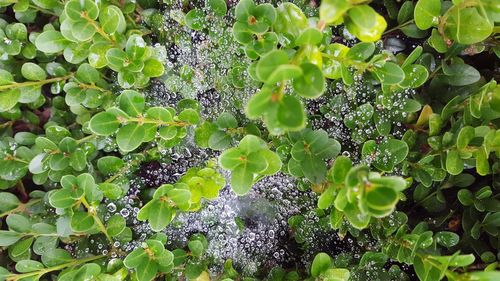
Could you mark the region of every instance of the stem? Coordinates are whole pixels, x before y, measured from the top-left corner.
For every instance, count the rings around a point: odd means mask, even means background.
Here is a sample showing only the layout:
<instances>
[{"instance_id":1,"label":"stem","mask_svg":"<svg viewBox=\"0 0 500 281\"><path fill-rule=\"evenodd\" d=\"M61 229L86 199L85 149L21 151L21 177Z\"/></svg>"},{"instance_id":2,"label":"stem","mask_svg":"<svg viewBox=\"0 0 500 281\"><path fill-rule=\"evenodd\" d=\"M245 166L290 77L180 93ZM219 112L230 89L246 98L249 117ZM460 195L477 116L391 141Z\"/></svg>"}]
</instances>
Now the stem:
<instances>
[{"instance_id":1,"label":"stem","mask_svg":"<svg viewBox=\"0 0 500 281\"><path fill-rule=\"evenodd\" d=\"M140 124L155 124L159 126L163 125L170 126L184 127L190 125L189 123L180 121L164 121L152 119L147 119L142 117L134 118L136 117L125 118L123 117L119 119L123 124L123 120L125 122L136 122Z\"/></svg>"},{"instance_id":2,"label":"stem","mask_svg":"<svg viewBox=\"0 0 500 281\"><path fill-rule=\"evenodd\" d=\"M396 26L395 27L385 31L382 35L383 36L388 34L394 31L401 29L401 28L413 23L414 23L414 19L412 19Z\"/></svg>"},{"instance_id":3,"label":"stem","mask_svg":"<svg viewBox=\"0 0 500 281\"><path fill-rule=\"evenodd\" d=\"M38 271L21 274L15 274L7 275L6 278L7 281L15 281L34 276L38 276L39 278L45 274L50 272L55 271L61 270L71 266L75 266L100 259L106 257L105 255L99 255L101 256L96 256L83 259L76 259L70 262L43 269Z\"/></svg>"},{"instance_id":4,"label":"stem","mask_svg":"<svg viewBox=\"0 0 500 281\"><path fill-rule=\"evenodd\" d=\"M33 5L29 5L29 8L39 11L45 14L48 14L54 16L60 16L55 13L49 10L41 8L37 6ZM11 1L14 2L15 4L15 1Z\"/></svg>"},{"instance_id":5,"label":"stem","mask_svg":"<svg viewBox=\"0 0 500 281\"><path fill-rule=\"evenodd\" d=\"M7 154L4 158L3 160L11 161L15 161L20 162L25 164L29 164L29 161L28 161L21 159L9 154Z\"/></svg>"},{"instance_id":6,"label":"stem","mask_svg":"<svg viewBox=\"0 0 500 281\"><path fill-rule=\"evenodd\" d=\"M106 237L111 244L113 244L114 241L113 240L109 235L106 228L98 216L96 212L94 207L90 206L90 204L86 201L85 197L82 197L80 200L81 202L85 207L90 215L94 217L94 219L98 226L100 230Z\"/></svg>"},{"instance_id":7,"label":"stem","mask_svg":"<svg viewBox=\"0 0 500 281\"><path fill-rule=\"evenodd\" d=\"M113 46L116 46L116 41L109 36L102 28L98 26L94 20L88 17L86 13L82 13L80 16L92 25L96 31L96 32L100 34L103 38L112 43Z\"/></svg>"},{"instance_id":8,"label":"stem","mask_svg":"<svg viewBox=\"0 0 500 281\"><path fill-rule=\"evenodd\" d=\"M8 121L6 122L2 123L4 124L0 124L0 129L6 128L7 127L11 127L14 123L14 121Z\"/></svg>"},{"instance_id":9,"label":"stem","mask_svg":"<svg viewBox=\"0 0 500 281\"><path fill-rule=\"evenodd\" d=\"M81 89L92 89L99 90L99 91L107 93L111 93L111 91L100 87L95 85L96 84L86 84L80 83L79 86Z\"/></svg>"},{"instance_id":10,"label":"stem","mask_svg":"<svg viewBox=\"0 0 500 281\"><path fill-rule=\"evenodd\" d=\"M28 193L27 195L26 190L22 181L23 180L18 180L16 184L16 186L18 190L21 193L22 199L23 197L22 201L24 201L29 198Z\"/></svg>"},{"instance_id":11,"label":"stem","mask_svg":"<svg viewBox=\"0 0 500 281\"><path fill-rule=\"evenodd\" d=\"M38 198L30 201L26 203L20 203L17 207L13 209L0 214L0 218L2 218L13 213L21 212L25 211L27 207L37 203L41 201L43 199Z\"/></svg>"},{"instance_id":12,"label":"stem","mask_svg":"<svg viewBox=\"0 0 500 281\"><path fill-rule=\"evenodd\" d=\"M98 136L94 134L90 135L89 135L80 139L76 141L77 143L78 144L79 144L86 141L94 138Z\"/></svg>"},{"instance_id":13,"label":"stem","mask_svg":"<svg viewBox=\"0 0 500 281\"><path fill-rule=\"evenodd\" d=\"M131 161L119 171L109 178L108 179L103 182L105 183L110 183L114 181L117 178L121 176L134 165L140 162L139 160L134 160L136 161Z\"/></svg>"},{"instance_id":14,"label":"stem","mask_svg":"<svg viewBox=\"0 0 500 281\"><path fill-rule=\"evenodd\" d=\"M44 80L36 81L28 81L19 83L15 82L10 84L4 85L0 85L0 91L6 90L10 90L23 87L34 86L43 86L43 85L55 82L63 81L71 78L75 75L72 72L71 74L64 76L60 77L56 77Z\"/></svg>"}]
</instances>

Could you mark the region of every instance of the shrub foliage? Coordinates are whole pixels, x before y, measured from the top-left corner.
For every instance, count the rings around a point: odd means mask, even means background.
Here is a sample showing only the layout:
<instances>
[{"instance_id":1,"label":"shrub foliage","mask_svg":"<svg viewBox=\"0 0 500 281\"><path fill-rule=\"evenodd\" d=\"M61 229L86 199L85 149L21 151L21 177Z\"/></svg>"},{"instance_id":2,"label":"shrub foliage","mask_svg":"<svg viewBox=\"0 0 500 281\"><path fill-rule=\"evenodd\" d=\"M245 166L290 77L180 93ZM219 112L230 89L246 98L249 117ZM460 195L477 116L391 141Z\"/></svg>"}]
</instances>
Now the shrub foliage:
<instances>
[{"instance_id":1,"label":"shrub foliage","mask_svg":"<svg viewBox=\"0 0 500 281\"><path fill-rule=\"evenodd\" d=\"M498 75L500 7L496 0L462 0L374 1L346 0L302 1L259 3L248 0L229 5L224 0L182 1L47 0L0 0L0 254L0 280L211 280L403 280L416 276L420 281L449 280L500 280L500 203L499 199L500 145L500 88L497 84ZM334 229L340 237L376 240L360 257L319 252L305 268L283 268L263 269L254 277L234 269L229 259L216 277L209 275L214 262L206 252L210 242L199 232L176 249L170 245L164 232L180 213L197 212L207 200L215 200L227 183L239 197L249 193L255 183L279 172L297 178L297 189L316 192L319 223L312 225L299 214L288 219L290 230L301 229L294 237L299 244L306 240L300 236L323 226ZM152 233L129 252L118 246L139 240L133 224L121 215L109 215L106 204L130 195L129 181L142 164L162 157L189 142L220 155L198 167L191 167L177 180L140 194L136 220L146 222ZM176 70L169 62L176 55L170 45L180 45L190 35L207 36L216 45L207 61L229 71L215 72L206 78L223 95L234 94L228 109L216 115L204 114L203 105L193 98L196 68L187 64ZM155 79L183 97L173 107L155 103L145 94ZM74 247L87 247L94 239L105 245L105 251L74 251ZM329 116L342 122L317 127L318 115ZM238 53L221 55L229 44L238 45ZM411 47L399 49L395 38L405 38ZM343 138L331 133L334 125L345 132ZM319 114L309 109L312 103L320 104Z\"/></svg>"}]
</instances>

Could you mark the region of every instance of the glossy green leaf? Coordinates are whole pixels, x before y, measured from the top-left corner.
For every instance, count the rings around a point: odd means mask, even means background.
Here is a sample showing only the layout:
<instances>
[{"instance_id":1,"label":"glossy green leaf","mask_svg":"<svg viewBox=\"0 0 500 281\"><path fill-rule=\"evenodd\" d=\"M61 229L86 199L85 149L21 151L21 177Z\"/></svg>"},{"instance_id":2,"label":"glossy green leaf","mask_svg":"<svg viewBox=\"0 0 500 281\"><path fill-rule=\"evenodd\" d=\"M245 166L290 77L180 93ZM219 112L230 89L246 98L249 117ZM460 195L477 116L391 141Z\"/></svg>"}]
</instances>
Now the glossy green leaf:
<instances>
[{"instance_id":1,"label":"glossy green leaf","mask_svg":"<svg viewBox=\"0 0 500 281\"><path fill-rule=\"evenodd\" d=\"M311 276L313 277L317 277L322 273L324 272L332 266L332 262L330 257L328 254L324 253L317 253L312 263L311 268Z\"/></svg>"},{"instance_id":2,"label":"glossy green leaf","mask_svg":"<svg viewBox=\"0 0 500 281\"><path fill-rule=\"evenodd\" d=\"M118 129L120 125L120 121L118 120L116 116L108 112L100 112L93 116L90 121L89 126L93 133L100 135L106 136L115 133Z\"/></svg>"},{"instance_id":3,"label":"glossy green leaf","mask_svg":"<svg viewBox=\"0 0 500 281\"><path fill-rule=\"evenodd\" d=\"M480 42L486 39L493 31L493 26L492 22L478 11L476 7L468 7L470 8L453 9L449 16L446 20L445 31L451 38L461 44L472 44Z\"/></svg>"},{"instance_id":4,"label":"glossy green leaf","mask_svg":"<svg viewBox=\"0 0 500 281\"><path fill-rule=\"evenodd\" d=\"M224 16L227 12L227 8L226 1L222 0L207 0L206 3L206 4L216 15L220 16Z\"/></svg>"},{"instance_id":5,"label":"glossy green leaf","mask_svg":"<svg viewBox=\"0 0 500 281\"><path fill-rule=\"evenodd\" d=\"M45 72L41 67L36 64L29 62L28 63L24 63L21 68L21 72L24 78L25 78L29 80L37 81L46 79L47 76Z\"/></svg>"},{"instance_id":6,"label":"glossy green leaf","mask_svg":"<svg viewBox=\"0 0 500 281\"><path fill-rule=\"evenodd\" d=\"M419 29L424 30L437 25L439 21L439 17L441 13L441 0L418 0L415 6L414 17L415 23Z\"/></svg>"},{"instance_id":7,"label":"glossy green leaf","mask_svg":"<svg viewBox=\"0 0 500 281\"><path fill-rule=\"evenodd\" d=\"M327 1L322 1L319 10L320 20L324 21L328 24L338 24L342 18L344 14L348 11L351 6L350 2L345 0L325 0Z\"/></svg>"},{"instance_id":8,"label":"glossy green leaf","mask_svg":"<svg viewBox=\"0 0 500 281\"><path fill-rule=\"evenodd\" d=\"M116 135L116 142L118 146L122 151L127 152L133 151L141 145L143 141L145 133L145 127L134 123L123 126L119 129Z\"/></svg>"},{"instance_id":9,"label":"glossy green leaf","mask_svg":"<svg viewBox=\"0 0 500 281\"><path fill-rule=\"evenodd\" d=\"M69 44L69 41L65 39L61 33L53 30L49 30L42 33L36 38L35 43L36 48L42 52L49 54L57 53L63 51L65 47Z\"/></svg>"},{"instance_id":10,"label":"glossy green leaf","mask_svg":"<svg viewBox=\"0 0 500 281\"><path fill-rule=\"evenodd\" d=\"M447 153L446 160L446 169L449 173L453 175L457 175L461 173L463 171L464 167L464 163L462 159L461 159L458 151L456 150L451 150Z\"/></svg>"},{"instance_id":11,"label":"glossy green leaf","mask_svg":"<svg viewBox=\"0 0 500 281\"><path fill-rule=\"evenodd\" d=\"M106 229L109 235L113 237L118 235L123 232L126 226L126 222L124 218L120 215L114 215L108 220Z\"/></svg>"},{"instance_id":12,"label":"glossy green leaf","mask_svg":"<svg viewBox=\"0 0 500 281\"><path fill-rule=\"evenodd\" d=\"M383 32L386 28L387 24L384 18L375 12L370 6L366 5L358 5L350 9L347 13L348 17L344 19L346 26L350 33L354 35L362 41L365 42L373 42L379 40Z\"/></svg>"},{"instance_id":13,"label":"glossy green leaf","mask_svg":"<svg viewBox=\"0 0 500 281\"><path fill-rule=\"evenodd\" d=\"M244 195L249 192L249 191L253 184L254 175L244 165L241 165L232 170L231 177L231 187L234 192L238 195Z\"/></svg>"},{"instance_id":14,"label":"glossy green leaf","mask_svg":"<svg viewBox=\"0 0 500 281\"><path fill-rule=\"evenodd\" d=\"M300 66L302 70L302 76L298 77L293 80L293 87L296 92L303 97L310 98L316 98L322 95L325 90L325 80L321 71L316 65L309 63L305 63Z\"/></svg>"}]
</instances>

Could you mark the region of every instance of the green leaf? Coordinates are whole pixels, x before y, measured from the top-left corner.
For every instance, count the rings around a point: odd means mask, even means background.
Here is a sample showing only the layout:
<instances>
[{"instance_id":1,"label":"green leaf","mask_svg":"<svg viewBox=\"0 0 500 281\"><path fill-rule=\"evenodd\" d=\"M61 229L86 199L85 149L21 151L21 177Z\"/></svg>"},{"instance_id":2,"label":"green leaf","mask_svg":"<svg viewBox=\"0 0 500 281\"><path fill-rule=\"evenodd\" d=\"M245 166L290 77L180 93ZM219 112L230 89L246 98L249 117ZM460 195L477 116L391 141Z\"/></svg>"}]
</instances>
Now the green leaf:
<instances>
[{"instance_id":1,"label":"green leaf","mask_svg":"<svg viewBox=\"0 0 500 281\"><path fill-rule=\"evenodd\" d=\"M17 233L12 231L0 230L0 247L6 247L11 245L15 243L23 237L24 236L20 233Z\"/></svg>"},{"instance_id":2,"label":"green leaf","mask_svg":"<svg viewBox=\"0 0 500 281\"><path fill-rule=\"evenodd\" d=\"M129 253L124 260L123 263L127 268L132 269L137 267L141 264L145 262L149 259L147 252L142 248L136 248L136 249Z\"/></svg>"},{"instance_id":3,"label":"green leaf","mask_svg":"<svg viewBox=\"0 0 500 281\"><path fill-rule=\"evenodd\" d=\"M31 260L20 260L22 261L18 261L15 266L16 271L23 273L31 272L40 270L45 268L44 267L43 264L37 261Z\"/></svg>"},{"instance_id":4,"label":"green leaf","mask_svg":"<svg viewBox=\"0 0 500 281\"><path fill-rule=\"evenodd\" d=\"M115 133L120 125L120 122L115 115L108 112L100 112L93 116L89 123L89 127L92 132L98 135L107 136Z\"/></svg>"},{"instance_id":5,"label":"green leaf","mask_svg":"<svg viewBox=\"0 0 500 281\"><path fill-rule=\"evenodd\" d=\"M67 262L73 261L73 259L70 254L70 253L65 250L56 248L52 249L50 249L43 253L44 254L40 257L42 262L46 267L50 267L59 265L63 264Z\"/></svg>"},{"instance_id":6,"label":"green leaf","mask_svg":"<svg viewBox=\"0 0 500 281\"><path fill-rule=\"evenodd\" d=\"M364 61L371 57L373 54L375 50L375 46L373 43L369 42L361 42L356 44L347 51L346 58L357 61Z\"/></svg>"},{"instance_id":7,"label":"green leaf","mask_svg":"<svg viewBox=\"0 0 500 281\"><path fill-rule=\"evenodd\" d=\"M181 111L178 116L179 120L182 121L188 122L190 124L196 124L199 122L200 118L199 113L195 110L191 108L188 108Z\"/></svg>"},{"instance_id":8,"label":"green leaf","mask_svg":"<svg viewBox=\"0 0 500 281\"><path fill-rule=\"evenodd\" d=\"M431 258L440 262L443 264L449 264L449 266L454 267L460 267L467 266L471 264L475 261L475 257L472 253L467 255L463 255L443 256L431 256Z\"/></svg>"},{"instance_id":9,"label":"green leaf","mask_svg":"<svg viewBox=\"0 0 500 281\"><path fill-rule=\"evenodd\" d=\"M249 155L251 153L260 151L264 149L268 149L266 144L263 140L256 136L252 135L247 135L242 139L241 139L239 144L238 147L245 155Z\"/></svg>"},{"instance_id":10,"label":"green leaf","mask_svg":"<svg viewBox=\"0 0 500 281\"><path fill-rule=\"evenodd\" d=\"M296 46L307 45L315 45L320 44L323 38L323 35L319 29L315 28L307 28L299 35L295 41Z\"/></svg>"},{"instance_id":11,"label":"green leaf","mask_svg":"<svg viewBox=\"0 0 500 281\"><path fill-rule=\"evenodd\" d=\"M123 71L124 68L128 65L128 61L126 53L122 50L117 48L111 48L106 51L105 56L106 61L108 66L113 70L118 72Z\"/></svg>"},{"instance_id":12,"label":"green leaf","mask_svg":"<svg viewBox=\"0 0 500 281\"><path fill-rule=\"evenodd\" d=\"M29 80L38 81L46 79L47 76L45 72L41 67L36 64L29 62L22 64L21 71L23 77Z\"/></svg>"},{"instance_id":13,"label":"green leaf","mask_svg":"<svg viewBox=\"0 0 500 281\"><path fill-rule=\"evenodd\" d=\"M317 277L322 273L324 272L332 266L332 262L331 258L328 254L324 253L320 252L322 253L319 253L315 256L311 266L311 276L313 277Z\"/></svg>"},{"instance_id":14,"label":"green leaf","mask_svg":"<svg viewBox=\"0 0 500 281\"><path fill-rule=\"evenodd\" d=\"M472 280L487 281L492 281L499 280L500 278L500 272L498 271L476 271L466 274L472 278Z\"/></svg>"},{"instance_id":15,"label":"green leaf","mask_svg":"<svg viewBox=\"0 0 500 281\"><path fill-rule=\"evenodd\" d=\"M65 39L61 33L57 31L53 30L49 30L42 33L36 38L35 43L36 48L40 51L44 53L51 54L60 52L64 50L69 43L69 41Z\"/></svg>"},{"instance_id":16,"label":"green leaf","mask_svg":"<svg viewBox=\"0 0 500 281\"><path fill-rule=\"evenodd\" d=\"M144 62L143 74L148 77L158 77L162 75L163 75L164 71L165 70L163 65L159 60L152 58L150 58Z\"/></svg>"},{"instance_id":17,"label":"green leaf","mask_svg":"<svg viewBox=\"0 0 500 281\"><path fill-rule=\"evenodd\" d=\"M145 105L145 101L144 96L136 91L132 90L124 90L120 96L118 97L118 101L120 109L121 109L129 115L132 116L136 117L143 112Z\"/></svg>"},{"instance_id":18,"label":"green leaf","mask_svg":"<svg viewBox=\"0 0 500 281\"><path fill-rule=\"evenodd\" d=\"M101 183L99 184L99 188L103 193L103 194L105 197L110 199L113 200L119 199L123 195L123 191L121 187L119 185L111 183Z\"/></svg>"},{"instance_id":19,"label":"green leaf","mask_svg":"<svg viewBox=\"0 0 500 281\"><path fill-rule=\"evenodd\" d=\"M330 171L331 179L332 179L334 183L340 184L340 183L344 182L346 176L349 171L352 167L352 162L348 157L344 156L340 156L336 158Z\"/></svg>"},{"instance_id":20,"label":"green leaf","mask_svg":"<svg viewBox=\"0 0 500 281\"><path fill-rule=\"evenodd\" d=\"M323 20L327 24L339 24L342 19L345 13L351 8L351 3L346 0L326 0L322 1L320 6L319 11L320 20Z\"/></svg>"},{"instance_id":21,"label":"green leaf","mask_svg":"<svg viewBox=\"0 0 500 281\"><path fill-rule=\"evenodd\" d=\"M196 30L200 30L204 28L205 24L205 15L203 11L198 9L192 9L186 14L185 18L185 22L187 26L191 29Z\"/></svg>"},{"instance_id":22,"label":"green leaf","mask_svg":"<svg viewBox=\"0 0 500 281\"><path fill-rule=\"evenodd\" d=\"M460 239L459 235L458 235L455 233L447 231L441 231L437 233L436 232L435 238L437 243L445 247L449 248L454 246L457 245Z\"/></svg>"},{"instance_id":23,"label":"green leaf","mask_svg":"<svg viewBox=\"0 0 500 281\"><path fill-rule=\"evenodd\" d=\"M445 76L441 76L445 82L453 86L463 86L471 84L477 82L481 76L478 70L471 66L466 64L458 63L453 64L449 66L443 63L443 72Z\"/></svg>"},{"instance_id":24,"label":"green leaf","mask_svg":"<svg viewBox=\"0 0 500 281\"><path fill-rule=\"evenodd\" d=\"M325 278L325 280L336 281L346 281L350 280L350 273L348 269L340 268L332 268L327 270L326 270L321 276Z\"/></svg>"},{"instance_id":25,"label":"green leaf","mask_svg":"<svg viewBox=\"0 0 500 281\"><path fill-rule=\"evenodd\" d=\"M324 210L329 208L332 204L334 200L335 196L335 188L331 187L327 189L319 196L317 205L319 209L323 209Z\"/></svg>"},{"instance_id":26,"label":"green leaf","mask_svg":"<svg viewBox=\"0 0 500 281\"><path fill-rule=\"evenodd\" d=\"M56 208L61 208L63 209L71 207L74 204L75 200L72 196L72 191L69 189L59 189L49 194L49 204Z\"/></svg>"},{"instance_id":27,"label":"green leaf","mask_svg":"<svg viewBox=\"0 0 500 281\"><path fill-rule=\"evenodd\" d=\"M321 70L315 65L310 63L305 63L300 66L304 75L298 77L293 80L293 87L296 92L303 97L308 98L316 98L322 95L325 90L325 79L323 75Z\"/></svg>"},{"instance_id":28,"label":"green leaf","mask_svg":"<svg viewBox=\"0 0 500 281\"><path fill-rule=\"evenodd\" d=\"M20 203L19 199L13 194L8 192L0 192L0 212L6 212L15 209Z\"/></svg>"},{"instance_id":29,"label":"green leaf","mask_svg":"<svg viewBox=\"0 0 500 281\"><path fill-rule=\"evenodd\" d=\"M254 177L253 173L249 171L245 165L241 165L232 170L231 177L231 187L234 192L238 195L240 196L244 195L249 192L253 184L253 181Z\"/></svg>"},{"instance_id":30,"label":"green leaf","mask_svg":"<svg viewBox=\"0 0 500 281\"><path fill-rule=\"evenodd\" d=\"M259 152L265 159L267 163L267 168L259 173L259 174L266 175L272 175L276 173L280 170L282 166L282 162L279 156L271 150L266 149Z\"/></svg>"},{"instance_id":31,"label":"green leaf","mask_svg":"<svg viewBox=\"0 0 500 281\"><path fill-rule=\"evenodd\" d=\"M374 42L380 39L381 36L387 26L385 19L374 10L374 9L367 5L357 5L347 11L348 17L344 19L345 24L350 33L357 37L359 39L364 42Z\"/></svg>"},{"instance_id":32,"label":"green leaf","mask_svg":"<svg viewBox=\"0 0 500 281\"><path fill-rule=\"evenodd\" d=\"M308 27L308 22L306 17L301 9L295 5L291 3L286 2L279 5L276 9L277 15L275 23L273 27L274 32L280 34L287 39L291 44L298 35L304 30Z\"/></svg>"},{"instance_id":33,"label":"green leaf","mask_svg":"<svg viewBox=\"0 0 500 281\"><path fill-rule=\"evenodd\" d=\"M259 118L262 115L269 110L270 104L272 101L273 94L271 90L267 88L263 88L256 94L251 97L246 107L245 112L248 118L253 119Z\"/></svg>"},{"instance_id":34,"label":"green leaf","mask_svg":"<svg viewBox=\"0 0 500 281\"><path fill-rule=\"evenodd\" d=\"M106 55L107 51L112 47L106 42L97 42L93 44L90 46L88 56L88 61L91 66L95 68L102 68L107 65Z\"/></svg>"},{"instance_id":35,"label":"green leaf","mask_svg":"<svg viewBox=\"0 0 500 281\"><path fill-rule=\"evenodd\" d=\"M188 242L188 247L191 252L192 255L196 257L202 256L204 249L202 242L197 240L193 240Z\"/></svg>"},{"instance_id":36,"label":"green leaf","mask_svg":"<svg viewBox=\"0 0 500 281\"><path fill-rule=\"evenodd\" d=\"M144 137L146 132L144 126L141 126L135 123L131 123L133 124L128 124L119 129L116 135L116 141L118 146L121 150L125 152L129 152L134 150L142 144Z\"/></svg>"},{"instance_id":37,"label":"green leaf","mask_svg":"<svg viewBox=\"0 0 500 281\"><path fill-rule=\"evenodd\" d=\"M255 4L253 0L242 0L240 1L239 1L235 8L235 16L238 21L242 22L246 22L253 11L255 7Z\"/></svg>"},{"instance_id":38,"label":"green leaf","mask_svg":"<svg viewBox=\"0 0 500 281\"><path fill-rule=\"evenodd\" d=\"M74 22L72 25L72 36L78 41L87 41L91 39L96 33L96 30L92 22L84 20L79 20L81 21Z\"/></svg>"},{"instance_id":39,"label":"green leaf","mask_svg":"<svg viewBox=\"0 0 500 281\"><path fill-rule=\"evenodd\" d=\"M74 21L78 21L78 20L82 19L81 13L85 13L90 19L94 20L97 19L99 11L98 7L95 3L90 0L73 0L68 2L67 2L65 6L65 12L68 18L69 18Z\"/></svg>"},{"instance_id":40,"label":"green leaf","mask_svg":"<svg viewBox=\"0 0 500 281\"><path fill-rule=\"evenodd\" d=\"M383 210L392 209L398 201L398 194L394 189L386 187L376 187L376 188L366 193L366 202L367 206L373 209L379 210Z\"/></svg>"},{"instance_id":41,"label":"green leaf","mask_svg":"<svg viewBox=\"0 0 500 281\"><path fill-rule=\"evenodd\" d=\"M50 156L49 166L51 170L57 171L61 171L65 169L69 166L70 159L63 154L61 153L57 153L59 154L54 154Z\"/></svg>"},{"instance_id":42,"label":"green leaf","mask_svg":"<svg viewBox=\"0 0 500 281\"><path fill-rule=\"evenodd\" d=\"M439 18L441 11L441 0L418 0L415 6L414 17L415 23L420 30L425 30L433 26L436 26L439 22Z\"/></svg>"},{"instance_id":43,"label":"green leaf","mask_svg":"<svg viewBox=\"0 0 500 281\"><path fill-rule=\"evenodd\" d=\"M248 29L247 25L240 22L236 22L233 27L232 32L234 39L241 44L247 44L251 42L252 42L253 38L252 32Z\"/></svg>"},{"instance_id":44,"label":"green leaf","mask_svg":"<svg viewBox=\"0 0 500 281\"><path fill-rule=\"evenodd\" d=\"M14 82L14 79L11 73L5 70L1 69L0 70L0 85L5 85L10 84Z\"/></svg>"},{"instance_id":45,"label":"green leaf","mask_svg":"<svg viewBox=\"0 0 500 281\"><path fill-rule=\"evenodd\" d=\"M124 16L121 10L117 6L109 5L102 9L99 15L99 23L101 24L101 28L108 34L112 34L116 32L120 33L124 32L126 28L126 24Z\"/></svg>"},{"instance_id":46,"label":"green leaf","mask_svg":"<svg viewBox=\"0 0 500 281\"><path fill-rule=\"evenodd\" d=\"M97 162L97 167L99 171L105 175L113 174L118 172L124 165L124 161L120 158L115 156L106 156L99 158Z\"/></svg>"},{"instance_id":47,"label":"green leaf","mask_svg":"<svg viewBox=\"0 0 500 281\"><path fill-rule=\"evenodd\" d=\"M467 146L470 142L475 136L475 131L473 127L469 126L464 126L460 131L457 137L456 143L458 149L463 149L467 147Z\"/></svg>"},{"instance_id":48,"label":"green leaf","mask_svg":"<svg viewBox=\"0 0 500 281\"><path fill-rule=\"evenodd\" d=\"M295 97L290 95L285 95L279 104L278 109L277 118L280 124L285 126L288 130L298 130L302 129L305 125L306 119L303 106L301 102Z\"/></svg>"},{"instance_id":49,"label":"green leaf","mask_svg":"<svg viewBox=\"0 0 500 281\"><path fill-rule=\"evenodd\" d=\"M34 238L35 237L31 237L20 240L13 245L10 248L10 255L15 258L18 258L30 253L29 250L33 242Z\"/></svg>"},{"instance_id":50,"label":"green leaf","mask_svg":"<svg viewBox=\"0 0 500 281\"><path fill-rule=\"evenodd\" d=\"M481 15L476 7L467 7L463 8L459 8L451 9L450 15L447 17L445 27L445 34L449 35L454 40L461 44L467 45L480 42L488 38L493 31L493 22L487 17L485 17L484 13Z\"/></svg>"},{"instance_id":51,"label":"green leaf","mask_svg":"<svg viewBox=\"0 0 500 281\"><path fill-rule=\"evenodd\" d=\"M219 127L224 128L236 128L238 125L238 123L235 117L231 114L227 112L223 112L217 119L216 122Z\"/></svg>"},{"instance_id":52,"label":"green leaf","mask_svg":"<svg viewBox=\"0 0 500 281\"><path fill-rule=\"evenodd\" d=\"M428 71L424 66L420 65L410 65L403 68L404 74L404 79L400 84L402 87L407 88L417 88L421 86L426 82L429 75Z\"/></svg>"},{"instance_id":53,"label":"green leaf","mask_svg":"<svg viewBox=\"0 0 500 281\"><path fill-rule=\"evenodd\" d=\"M158 264L152 260L148 259L147 261L138 265L136 269L137 277L138 281L148 281L153 280L157 273L158 269Z\"/></svg>"},{"instance_id":54,"label":"green leaf","mask_svg":"<svg viewBox=\"0 0 500 281\"><path fill-rule=\"evenodd\" d=\"M233 170L242 163L242 157L243 157L247 156L238 148L230 148L222 153L219 157L219 162L222 168L229 170Z\"/></svg>"},{"instance_id":55,"label":"green leaf","mask_svg":"<svg viewBox=\"0 0 500 281\"><path fill-rule=\"evenodd\" d=\"M93 67L87 63L82 63L78 68L76 74L76 78L82 82L88 84L94 84L98 82L100 78L100 73Z\"/></svg>"},{"instance_id":56,"label":"green leaf","mask_svg":"<svg viewBox=\"0 0 500 281\"><path fill-rule=\"evenodd\" d=\"M414 8L413 2L409 1L405 1L401 6L398 13L397 18L398 25L406 22L412 19L413 18L413 14Z\"/></svg>"},{"instance_id":57,"label":"green leaf","mask_svg":"<svg viewBox=\"0 0 500 281\"><path fill-rule=\"evenodd\" d=\"M457 175L461 173L463 171L464 167L464 163L462 159L461 159L458 151L456 150L451 150L447 153L446 162L446 170L452 175Z\"/></svg>"},{"instance_id":58,"label":"green leaf","mask_svg":"<svg viewBox=\"0 0 500 281\"><path fill-rule=\"evenodd\" d=\"M123 232L126 226L126 222L124 218L120 215L114 215L108 220L106 229L109 235L113 237L118 235Z\"/></svg>"},{"instance_id":59,"label":"green leaf","mask_svg":"<svg viewBox=\"0 0 500 281\"><path fill-rule=\"evenodd\" d=\"M207 0L206 3L206 4L210 10L214 12L214 14L218 15L219 16L224 16L227 12L227 8L226 1L224 0Z\"/></svg>"},{"instance_id":60,"label":"green leaf","mask_svg":"<svg viewBox=\"0 0 500 281\"><path fill-rule=\"evenodd\" d=\"M286 52L282 50L275 50L270 52L266 55L261 58L257 64L256 72L258 77L263 81L266 81L269 77L278 67L278 66L283 65L288 63L288 56Z\"/></svg>"},{"instance_id":61,"label":"green leaf","mask_svg":"<svg viewBox=\"0 0 500 281\"><path fill-rule=\"evenodd\" d=\"M222 131L216 131L210 135L208 142L208 147L215 150L222 150L227 148L230 147L232 141L232 137L228 134Z\"/></svg>"},{"instance_id":62,"label":"green leaf","mask_svg":"<svg viewBox=\"0 0 500 281\"><path fill-rule=\"evenodd\" d=\"M251 173L255 174L259 174L266 169L267 169L267 162L265 158L259 153L261 152L254 152L249 154L248 154L246 158L243 161L245 168L249 170Z\"/></svg>"},{"instance_id":63,"label":"green leaf","mask_svg":"<svg viewBox=\"0 0 500 281\"><path fill-rule=\"evenodd\" d=\"M21 91L18 89L11 89L13 90L9 90L0 92L0 112L3 112L11 110L17 103L19 100L21 96Z\"/></svg>"},{"instance_id":64,"label":"green leaf","mask_svg":"<svg viewBox=\"0 0 500 281\"><path fill-rule=\"evenodd\" d=\"M173 214L171 209L166 202L160 202L159 200L155 200L151 203L149 213L148 221L153 231L160 231L164 229L170 222L172 220Z\"/></svg>"},{"instance_id":65,"label":"green leaf","mask_svg":"<svg viewBox=\"0 0 500 281\"><path fill-rule=\"evenodd\" d=\"M167 191L168 198L172 200L178 208L182 210L187 211L190 207L191 192L187 189L178 188L174 188Z\"/></svg>"},{"instance_id":66,"label":"green leaf","mask_svg":"<svg viewBox=\"0 0 500 281\"><path fill-rule=\"evenodd\" d=\"M32 223L31 223L29 219L22 215L18 214L11 214L7 216L6 221L7 225L9 226L9 230L13 230L13 231L21 233L26 232L30 232Z\"/></svg>"},{"instance_id":67,"label":"green leaf","mask_svg":"<svg viewBox=\"0 0 500 281\"><path fill-rule=\"evenodd\" d=\"M86 212L75 212L71 218L71 227L73 231L78 232L85 232L90 230L94 227L95 223L95 221L94 217L90 214Z\"/></svg>"},{"instance_id":68,"label":"green leaf","mask_svg":"<svg viewBox=\"0 0 500 281\"><path fill-rule=\"evenodd\" d=\"M409 147L404 141L393 139L389 139L388 141L383 143L379 145L378 150L380 153L380 157L379 155L374 163L373 163L375 167L383 171L392 171L395 165L403 161L406 157L409 151Z\"/></svg>"},{"instance_id":69,"label":"green leaf","mask_svg":"<svg viewBox=\"0 0 500 281\"><path fill-rule=\"evenodd\" d=\"M403 81L405 77L405 74L403 70L396 64L392 62L387 62L381 67L379 67L375 68L374 72L381 82L384 84L390 85L397 84Z\"/></svg>"},{"instance_id":70,"label":"green leaf","mask_svg":"<svg viewBox=\"0 0 500 281\"><path fill-rule=\"evenodd\" d=\"M488 153L484 145L480 146L482 147L479 147L475 154L476 160L476 169L479 175L484 176L488 175L490 171L490 167L488 159Z\"/></svg>"}]
</instances>

